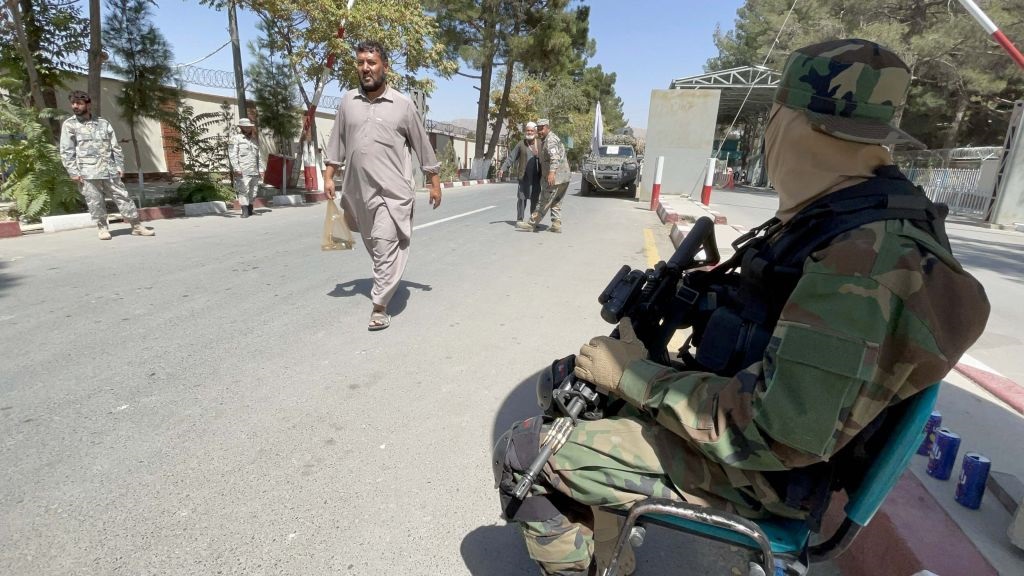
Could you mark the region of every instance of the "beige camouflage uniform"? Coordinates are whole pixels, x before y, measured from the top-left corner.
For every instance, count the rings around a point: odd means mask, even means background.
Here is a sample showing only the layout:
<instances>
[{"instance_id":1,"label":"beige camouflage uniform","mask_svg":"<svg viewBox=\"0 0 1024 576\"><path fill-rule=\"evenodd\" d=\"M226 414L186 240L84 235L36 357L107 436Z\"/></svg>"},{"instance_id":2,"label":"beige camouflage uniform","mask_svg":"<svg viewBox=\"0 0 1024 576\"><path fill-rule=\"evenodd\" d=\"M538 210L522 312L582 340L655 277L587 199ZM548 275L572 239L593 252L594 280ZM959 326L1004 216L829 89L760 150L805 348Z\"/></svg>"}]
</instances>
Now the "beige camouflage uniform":
<instances>
[{"instance_id":1,"label":"beige camouflage uniform","mask_svg":"<svg viewBox=\"0 0 1024 576\"><path fill-rule=\"evenodd\" d=\"M60 150L62 162L71 177L83 178L81 190L93 219L101 229L107 228L107 214L104 197L109 192L113 198L123 219L136 227L140 222L137 208L128 195L121 179L124 167L124 156L113 129L107 120L101 117L93 116L84 121L73 115L62 123Z\"/></svg>"},{"instance_id":2,"label":"beige camouflage uniform","mask_svg":"<svg viewBox=\"0 0 1024 576\"><path fill-rule=\"evenodd\" d=\"M260 171L260 156L258 142L253 139L247 138L244 134L236 133L229 140L229 159L232 169L236 174L234 181L236 196L241 206L251 205L259 189Z\"/></svg>"},{"instance_id":3,"label":"beige camouflage uniform","mask_svg":"<svg viewBox=\"0 0 1024 576\"><path fill-rule=\"evenodd\" d=\"M550 209L552 226L561 226L561 203L566 193L570 178L570 173L565 148L559 137L553 132L549 132L547 137L543 139L541 153L541 184L542 188L537 210L530 216L530 223L535 225L539 223ZM550 186L547 182L547 176L552 170L555 171L555 186Z\"/></svg>"}]
</instances>

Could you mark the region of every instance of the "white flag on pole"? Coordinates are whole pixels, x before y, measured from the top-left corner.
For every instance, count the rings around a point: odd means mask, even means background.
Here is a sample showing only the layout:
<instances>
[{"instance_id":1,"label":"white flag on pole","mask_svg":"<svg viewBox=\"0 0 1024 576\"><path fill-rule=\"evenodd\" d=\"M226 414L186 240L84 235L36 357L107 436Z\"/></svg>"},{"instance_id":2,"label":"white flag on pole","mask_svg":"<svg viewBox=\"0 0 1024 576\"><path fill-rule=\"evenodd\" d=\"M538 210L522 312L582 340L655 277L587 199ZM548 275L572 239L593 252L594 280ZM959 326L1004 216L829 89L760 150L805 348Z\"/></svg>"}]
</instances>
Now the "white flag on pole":
<instances>
[{"instance_id":1,"label":"white flag on pole","mask_svg":"<svg viewBox=\"0 0 1024 576\"><path fill-rule=\"evenodd\" d=\"M591 141L591 153L595 158L599 152L599 147L603 145L603 120L602 118L600 102L598 100L596 107L593 133Z\"/></svg>"}]
</instances>

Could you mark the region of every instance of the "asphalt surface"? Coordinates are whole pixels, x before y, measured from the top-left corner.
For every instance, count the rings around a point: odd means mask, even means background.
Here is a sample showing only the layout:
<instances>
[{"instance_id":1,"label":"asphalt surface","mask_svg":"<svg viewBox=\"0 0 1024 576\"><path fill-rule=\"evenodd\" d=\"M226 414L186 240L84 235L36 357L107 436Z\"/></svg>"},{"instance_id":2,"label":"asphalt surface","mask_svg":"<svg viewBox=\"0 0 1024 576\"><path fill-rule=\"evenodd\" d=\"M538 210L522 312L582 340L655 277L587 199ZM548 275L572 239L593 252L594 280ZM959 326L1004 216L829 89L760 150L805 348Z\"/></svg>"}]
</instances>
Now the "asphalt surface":
<instances>
[{"instance_id":1,"label":"asphalt surface","mask_svg":"<svg viewBox=\"0 0 1024 576\"><path fill-rule=\"evenodd\" d=\"M950 216L946 228L954 254L965 268L983 284L992 307L988 323L982 336L967 353L1018 384L1024 385L1024 339L1021 329L1024 324L1024 309L1020 304L1024 274L1024 233L987 228L968 218ZM733 191L715 190L712 196L710 208L726 214L730 225L751 228L773 217L777 204L777 195L772 191L739 188Z\"/></svg>"},{"instance_id":2,"label":"asphalt surface","mask_svg":"<svg viewBox=\"0 0 1024 576\"><path fill-rule=\"evenodd\" d=\"M596 297L621 264L646 267L645 229L667 242L657 218L638 203L614 197L580 198L574 183L564 204L564 234L514 231L514 186L507 184L445 190L442 207L434 212L420 195L410 265L392 307L392 327L368 333L370 262L361 244L348 253L319 251L324 206L280 208L249 219L216 216L152 222L156 238L133 237L117 225L111 242L100 242L92 229L0 241L0 439L0 575L73 574L535 574L517 532L499 519L490 461L492 443L513 421L536 413L533 380L540 369L611 328L600 319ZM653 534L639 555L642 574L686 566L693 574L734 574L746 561L731 547Z\"/></svg>"}]
</instances>

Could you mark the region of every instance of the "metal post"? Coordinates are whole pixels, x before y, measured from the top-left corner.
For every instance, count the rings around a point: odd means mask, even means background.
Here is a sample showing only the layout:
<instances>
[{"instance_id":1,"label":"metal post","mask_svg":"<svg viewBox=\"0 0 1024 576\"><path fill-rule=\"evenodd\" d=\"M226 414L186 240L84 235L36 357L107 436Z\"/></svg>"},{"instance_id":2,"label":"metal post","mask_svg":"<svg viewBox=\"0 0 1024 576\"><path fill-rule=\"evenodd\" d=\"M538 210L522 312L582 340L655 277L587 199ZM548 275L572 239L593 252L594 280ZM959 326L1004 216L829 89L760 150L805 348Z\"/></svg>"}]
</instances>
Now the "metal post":
<instances>
[{"instance_id":1,"label":"metal post","mask_svg":"<svg viewBox=\"0 0 1024 576\"><path fill-rule=\"evenodd\" d=\"M663 173L664 160L664 156L658 156L656 163L655 175L652 190L652 194L650 208L652 211L657 210L660 203L660 192Z\"/></svg>"},{"instance_id":2,"label":"metal post","mask_svg":"<svg viewBox=\"0 0 1024 576\"><path fill-rule=\"evenodd\" d=\"M705 181L701 196L701 203L707 206L709 206L716 165L716 158L709 158L705 177Z\"/></svg>"}]
</instances>

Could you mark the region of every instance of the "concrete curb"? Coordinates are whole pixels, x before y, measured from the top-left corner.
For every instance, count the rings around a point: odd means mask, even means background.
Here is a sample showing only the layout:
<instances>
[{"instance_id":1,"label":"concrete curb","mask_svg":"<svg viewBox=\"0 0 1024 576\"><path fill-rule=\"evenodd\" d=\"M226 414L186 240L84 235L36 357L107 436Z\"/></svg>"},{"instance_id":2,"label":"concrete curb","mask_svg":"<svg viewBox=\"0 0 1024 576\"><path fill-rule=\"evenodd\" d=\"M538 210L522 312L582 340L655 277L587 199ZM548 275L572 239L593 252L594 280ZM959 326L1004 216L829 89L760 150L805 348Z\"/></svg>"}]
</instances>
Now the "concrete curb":
<instances>
[{"instance_id":1,"label":"concrete curb","mask_svg":"<svg viewBox=\"0 0 1024 576\"><path fill-rule=\"evenodd\" d=\"M446 182L441 183L441 188L453 188L478 185L483 184L496 183L496 181L492 179L477 179L475 180L470 180Z\"/></svg>"},{"instance_id":2,"label":"concrete curb","mask_svg":"<svg viewBox=\"0 0 1024 576\"><path fill-rule=\"evenodd\" d=\"M977 385L989 392L1011 407L1019 413L1024 414L1024 388L1018 384L1002 375L971 364L967 362L960 362L955 366L955 370Z\"/></svg>"}]
</instances>

